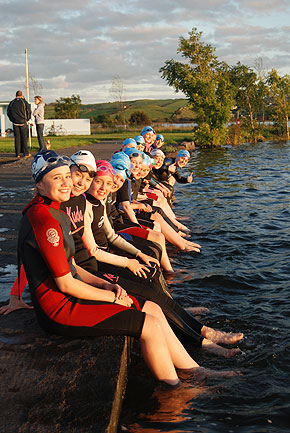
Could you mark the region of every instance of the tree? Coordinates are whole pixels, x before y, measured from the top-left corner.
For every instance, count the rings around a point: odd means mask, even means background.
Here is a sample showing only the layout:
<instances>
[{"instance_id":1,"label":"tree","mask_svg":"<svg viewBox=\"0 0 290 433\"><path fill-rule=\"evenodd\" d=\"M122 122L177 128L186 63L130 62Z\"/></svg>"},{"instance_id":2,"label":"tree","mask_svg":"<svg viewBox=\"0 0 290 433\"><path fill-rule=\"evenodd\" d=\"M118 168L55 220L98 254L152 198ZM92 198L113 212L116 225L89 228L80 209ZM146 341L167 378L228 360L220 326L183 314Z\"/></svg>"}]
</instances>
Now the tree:
<instances>
[{"instance_id":1,"label":"tree","mask_svg":"<svg viewBox=\"0 0 290 433\"><path fill-rule=\"evenodd\" d=\"M115 101L119 102L118 103L119 110L122 115L122 123L126 128L125 110L127 108L124 102L124 98L125 88L124 84L119 75L115 74L112 80L112 82L110 92L112 95Z\"/></svg>"},{"instance_id":2,"label":"tree","mask_svg":"<svg viewBox=\"0 0 290 433\"><path fill-rule=\"evenodd\" d=\"M30 73L29 74L29 87L32 89L34 97L37 96L41 95L43 88L42 84Z\"/></svg>"},{"instance_id":3,"label":"tree","mask_svg":"<svg viewBox=\"0 0 290 433\"><path fill-rule=\"evenodd\" d=\"M78 118L79 112L79 110L81 106L81 100L79 95L74 95L74 93L71 97L61 98L58 100L56 100L55 110L55 114L56 118L61 118L65 119Z\"/></svg>"},{"instance_id":4,"label":"tree","mask_svg":"<svg viewBox=\"0 0 290 433\"><path fill-rule=\"evenodd\" d=\"M274 69L268 74L267 79L267 83L269 87L270 95L272 103L273 112L272 116L275 121L282 136L286 136L286 139L289 140L289 126L288 126L290 107L290 76L287 74L281 77L278 74L277 70Z\"/></svg>"},{"instance_id":5,"label":"tree","mask_svg":"<svg viewBox=\"0 0 290 433\"><path fill-rule=\"evenodd\" d=\"M134 111L131 115L129 119L129 124L133 126L146 125L151 124L151 120L147 114L145 112L141 111Z\"/></svg>"},{"instance_id":6,"label":"tree","mask_svg":"<svg viewBox=\"0 0 290 433\"><path fill-rule=\"evenodd\" d=\"M197 32L197 29L193 29L189 34L189 39L181 37L179 41L179 46L178 51L188 62L179 62L172 59L166 61L164 65L160 70L162 78L166 80L169 85L175 88L176 92L182 91L188 99L189 106L195 114L198 125L194 135L197 144L214 146L219 145L225 140L227 132L226 125L230 119L233 102L232 92L229 77L229 69L226 63L218 61L214 53L215 49L212 46L201 41L202 32Z\"/></svg>"},{"instance_id":7,"label":"tree","mask_svg":"<svg viewBox=\"0 0 290 433\"><path fill-rule=\"evenodd\" d=\"M257 116L259 111L263 105L263 102L266 91L266 87L263 81L259 80L256 73L250 68L238 62L237 65L230 68L230 78L234 91L234 97L239 110L243 110L249 117L249 123L254 143L257 141L256 133L257 125Z\"/></svg>"}]
</instances>

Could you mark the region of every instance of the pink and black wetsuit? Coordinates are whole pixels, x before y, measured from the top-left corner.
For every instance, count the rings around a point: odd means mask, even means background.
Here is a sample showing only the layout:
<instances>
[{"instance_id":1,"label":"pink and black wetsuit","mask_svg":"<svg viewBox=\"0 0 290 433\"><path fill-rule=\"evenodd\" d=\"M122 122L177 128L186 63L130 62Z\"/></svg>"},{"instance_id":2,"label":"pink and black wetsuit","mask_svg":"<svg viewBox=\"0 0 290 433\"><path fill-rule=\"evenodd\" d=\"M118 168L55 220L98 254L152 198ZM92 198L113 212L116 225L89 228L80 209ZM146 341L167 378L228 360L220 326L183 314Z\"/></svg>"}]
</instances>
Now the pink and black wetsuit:
<instances>
[{"instance_id":1,"label":"pink and black wetsuit","mask_svg":"<svg viewBox=\"0 0 290 433\"><path fill-rule=\"evenodd\" d=\"M60 208L60 203L53 202L45 197L37 195L24 210L18 241L18 253L24 266L37 316L41 326L49 332L71 336L128 335L140 337L145 317L137 300L133 298L134 306L130 308L107 302L78 299L59 290L54 280L71 272L74 278L80 279L72 262L75 250L73 238L71 234L69 217Z\"/></svg>"}]
</instances>

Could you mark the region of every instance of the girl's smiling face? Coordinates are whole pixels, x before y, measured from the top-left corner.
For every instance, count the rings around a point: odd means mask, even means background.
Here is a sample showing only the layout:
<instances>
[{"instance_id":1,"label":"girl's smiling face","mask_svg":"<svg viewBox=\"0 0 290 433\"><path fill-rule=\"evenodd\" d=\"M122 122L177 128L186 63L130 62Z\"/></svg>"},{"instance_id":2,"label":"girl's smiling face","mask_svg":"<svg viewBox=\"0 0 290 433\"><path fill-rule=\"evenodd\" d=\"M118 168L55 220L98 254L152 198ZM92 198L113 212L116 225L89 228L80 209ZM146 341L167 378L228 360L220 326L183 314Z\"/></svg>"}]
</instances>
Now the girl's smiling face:
<instances>
[{"instance_id":1,"label":"girl's smiling face","mask_svg":"<svg viewBox=\"0 0 290 433\"><path fill-rule=\"evenodd\" d=\"M114 178L114 182L112 188L112 192L115 192L120 189L123 185L125 181L123 177L119 174L117 173Z\"/></svg>"},{"instance_id":2,"label":"girl's smiling face","mask_svg":"<svg viewBox=\"0 0 290 433\"><path fill-rule=\"evenodd\" d=\"M78 196L87 191L92 183L93 179L88 172L84 172L80 171L76 165L72 165L70 169L71 171L72 185L73 183L72 189L72 193L74 196Z\"/></svg>"},{"instance_id":3,"label":"girl's smiling face","mask_svg":"<svg viewBox=\"0 0 290 433\"><path fill-rule=\"evenodd\" d=\"M44 176L36 185L38 193L56 202L63 202L69 200L72 186L71 174L69 166L65 164L65 166L58 167L52 170L46 174Z\"/></svg>"},{"instance_id":4,"label":"girl's smiling face","mask_svg":"<svg viewBox=\"0 0 290 433\"><path fill-rule=\"evenodd\" d=\"M157 156L155 156L153 157L155 161L155 167L153 168L157 169L161 168L164 162L164 157L159 155Z\"/></svg>"},{"instance_id":5,"label":"girl's smiling face","mask_svg":"<svg viewBox=\"0 0 290 433\"><path fill-rule=\"evenodd\" d=\"M102 200L106 198L112 190L112 189L114 182L111 176L99 176L97 175L94 179L88 191L92 196L99 200Z\"/></svg>"},{"instance_id":6,"label":"girl's smiling face","mask_svg":"<svg viewBox=\"0 0 290 433\"><path fill-rule=\"evenodd\" d=\"M130 158L132 165L131 173L134 175L136 174L137 175L142 167L142 164L143 160L141 155L133 157Z\"/></svg>"}]
</instances>

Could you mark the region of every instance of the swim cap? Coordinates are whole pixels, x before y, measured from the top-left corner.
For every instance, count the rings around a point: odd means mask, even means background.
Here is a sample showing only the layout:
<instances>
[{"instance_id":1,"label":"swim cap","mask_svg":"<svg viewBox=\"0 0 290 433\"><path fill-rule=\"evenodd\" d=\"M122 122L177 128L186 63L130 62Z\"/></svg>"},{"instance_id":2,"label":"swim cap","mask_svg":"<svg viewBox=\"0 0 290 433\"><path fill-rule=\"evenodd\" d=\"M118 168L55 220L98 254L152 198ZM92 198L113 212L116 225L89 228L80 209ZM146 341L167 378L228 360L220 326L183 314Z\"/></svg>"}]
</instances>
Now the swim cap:
<instances>
[{"instance_id":1,"label":"swim cap","mask_svg":"<svg viewBox=\"0 0 290 433\"><path fill-rule=\"evenodd\" d=\"M87 166L88 167L93 171L95 172L96 170L96 163L95 158L91 152L87 150L79 150L72 155L70 159L71 159L70 165L76 165L79 167L83 165Z\"/></svg>"},{"instance_id":2,"label":"swim cap","mask_svg":"<svg viewBox=\"0 0 290 433\"><path fill-rule=\"evenodd\" d=\"M160 140L164 142L164 138L162 134L157 134L156 136L156 140Z\"/></svg>"},{"instance_id":3,"label":"swim cap","mask_svg":"<svg viewBox=\"0 0 290 433\"><path fill-rule=\"evenodd\" d=\"M132 138L128 138L124 140L123 143L123 147L125 147L129 145L133 145L130 147L136 147L137 145L136 141Z\"/></svg>"},{"instance_id":4,"label":"swim cap","mask_svg":"<svg viewBox=\"0 0 290 433\"><path fill-rule=\"evenodd\" d=\"M131 159L131 157L136 157L141 156L143 158L144 153L135 148L126 148L125 150L124 148L124 153L128 155Z\"/></svg>"},{"instance_id":5,"label":"swim cap","mask_svg":"<svg viewBox=\"0 0 290 433\"><path fill-rule=\"evenodd\" d=\"M155 135L155 133L154 129L150 126L147 126L143 128L140 134L142 136L149 132L153 132Z\"/></svg>"},{"instance_id":6,"label":"swim cap","mask_svg":"<svg viewBox=\"0 0 290 433\"><path fill-rule=\"evenodd\" d=\"M113 159L109 162L111 163L113 168L117 174L119 174L124 178L122 179L126 180L130 177L131 173L130 169L126 163L121 159ZM129 161L130 166L131 166L131 162Z\"/></svg>"},{"instance_id":7,"label":"swim cap","mask_svg":"<svg viewBox=\"0 0 290 433\"><path fill-rule=\"evenodd\" d=\"M116 159L121 160L127 165L130 170L131 164L130 159L128 155L124 152L120 151L122 152L117 152L112 155L111 160L111 161Z\"/></svg>"},{"instance_id":8,"label":"swim cap","mask_svg":"<svg viewBox=\"0 0 290 433\"><path fill-rule=\"evenodd\" d=\"M138 135L134 137L135 142L136 140L137 145L144 145L145 147L145 141L142 135Z\"/></svg>"},{"instance_id":9,"label":"swim cap","mask_svg":"<svg viewBox=\"0 0 290 433\"><path fill-rule=\"evenodd\" d=\"M152 149L150 153L153 156L160 156L164 158L165 158L165 155L161 149Z\"/></svg>"},{"instance_id":10,"label":"swim cap","mask_svg":"<svg viewBox=\"0 0 290 433\"><path fill-rule=\"evenodd\" d=\"M176 158L181 157L185 157L190 158L190 154L187 150L183 149L182 149L177 153Z\"/></svg>"},{"instance_id":11,"label":"swim cap","mask_svg":"<svg viewBox=\"0 0 290 433\"><path fill-rule=\"evenodd\" d=\"M143 160L143 164L149 167L153 167L152 166L155 162L149 155L145 154L144 155Z\"/></svg>"},{"instance_id":12,"label":"swim cap","mask_svg":"<svg viewBox=\"0 0 290 433\"><path fill-rule=\"evenodd\" d=\"M107 176L111 177L114 182L115 171L112 166L108 161L104 160L97 160L96 163L96 176Z\"/></svg>"},{"instance_id":13,"label":"swim cap","mask_svg":"<svg viewBox=\"0 0 290 433\"><path fill-rule=\"evenodd\" d=\"M66 156L62 156L58 155L55 151L51 150L42 150L36 154L34 158L33 162L31 166L31 174L36 184L43 178L45 174L58 167L69 165L70 158Z\"/></svg>"}]
</instances>

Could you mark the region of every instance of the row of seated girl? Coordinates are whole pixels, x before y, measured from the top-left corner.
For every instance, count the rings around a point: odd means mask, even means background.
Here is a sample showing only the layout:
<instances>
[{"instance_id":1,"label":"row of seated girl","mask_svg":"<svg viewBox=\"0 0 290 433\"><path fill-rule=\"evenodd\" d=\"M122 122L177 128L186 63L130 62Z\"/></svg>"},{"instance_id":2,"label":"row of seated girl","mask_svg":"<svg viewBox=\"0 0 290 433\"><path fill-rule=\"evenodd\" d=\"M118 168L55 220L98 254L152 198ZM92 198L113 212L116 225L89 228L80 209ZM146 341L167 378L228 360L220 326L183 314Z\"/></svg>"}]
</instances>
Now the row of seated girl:
<instances>
[{"instance_id":1,"label":"row of seated girl","mask_svg":"<svg viewBox=\"0 0 290 433\"><path fill-rule=\"evenodd\" d=\"M90 151L78 151L69 158L57 155L54 151L42 151L35 155L31 170L36 186L36 196L24 210L18 241L18 253L22 265L18 293L12 292L9 305L1 308L0 313L6 314L18 308L27 307L21 297L27 278L33 303L40 324L47 332L70 336L127 335L139 338L144 359L157 379L173 386L179 384L179 371L196 371L201 369L184 348L176 334L191 344L216 354L228 357L239 353L240 349L228 349L218 344L234 344L243 338L243 333L235 334L218 331L203 325L173 299L167 289L162 269L169 273L172 269L167 255L164 235L159 231L154 230L154 225L148 228L147 220L128 221L116 234L106 209L112 214L119 213L117 207L112 211L113 196L117 197L118 192L129 179L138 178L135 158L144 158L134 152L114 154L111 163L104 161L96 161ZM144 175L142 162L138 171ZM163 207L157 197L156 207ZM215 372L215 374L227 374L227 372ZM156 194L155 190L147 194Z\"/></svg>"}]
</instances>

